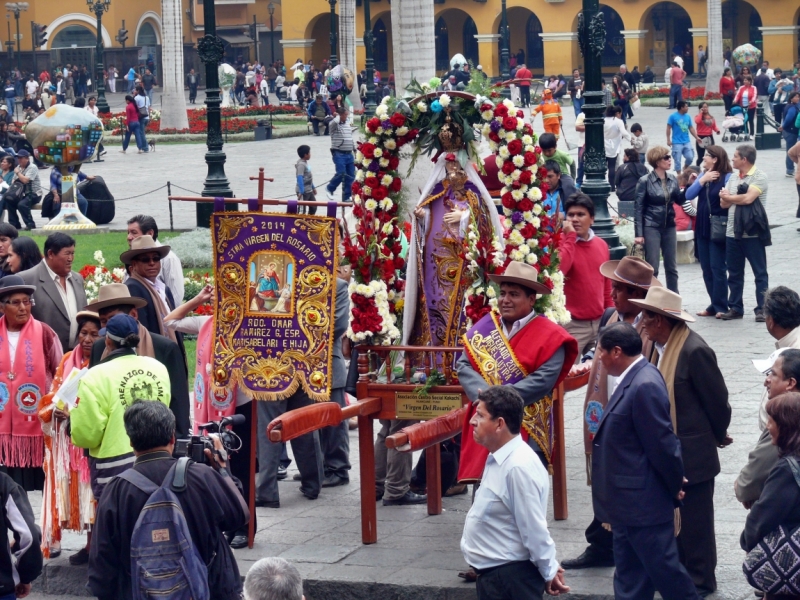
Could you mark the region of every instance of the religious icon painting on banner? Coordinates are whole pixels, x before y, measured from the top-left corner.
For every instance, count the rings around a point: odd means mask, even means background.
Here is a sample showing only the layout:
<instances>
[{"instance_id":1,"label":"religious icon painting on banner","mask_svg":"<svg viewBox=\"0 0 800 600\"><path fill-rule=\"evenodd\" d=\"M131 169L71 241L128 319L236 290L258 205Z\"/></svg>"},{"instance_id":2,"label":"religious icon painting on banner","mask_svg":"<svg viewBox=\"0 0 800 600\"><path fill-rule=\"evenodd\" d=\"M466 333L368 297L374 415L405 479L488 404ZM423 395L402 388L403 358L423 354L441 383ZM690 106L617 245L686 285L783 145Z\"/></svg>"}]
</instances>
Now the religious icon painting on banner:
<instances>
[{"instance_id":1,"label":"religious icon painting on banner","mask_svg":"<svg viewBox=\"0 0 800 600\"><path fill-rule=\"evenodd\" d=\"M293 315L295 310L293 305L295 264L294 258L287 252L276 251L272 252L259 252L252 255L249 265L249 312L254 313Z\"/></svg>"}]
</instances>

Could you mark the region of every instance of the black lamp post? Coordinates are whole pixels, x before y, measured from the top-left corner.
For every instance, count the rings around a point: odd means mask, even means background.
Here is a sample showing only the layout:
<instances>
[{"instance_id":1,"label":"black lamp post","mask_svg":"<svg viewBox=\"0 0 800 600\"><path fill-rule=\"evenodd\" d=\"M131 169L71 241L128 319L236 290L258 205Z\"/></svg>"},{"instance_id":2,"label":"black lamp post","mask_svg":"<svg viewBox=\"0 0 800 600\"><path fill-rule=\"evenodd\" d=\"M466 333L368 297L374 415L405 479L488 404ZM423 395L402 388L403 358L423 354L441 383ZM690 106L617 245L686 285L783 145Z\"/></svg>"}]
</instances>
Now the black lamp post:
<instances>
[{"instance_id":1,"label":"black lamp post","mask_svg":"<svg viewBox=\"0 0 800 600\"><path fill-rule=\"evenodd\" d=\"M581 188L593 201L595 208L594 232L608 243L612 260L621 259L626 253L625 247L621 245L608 211L608 197L611 189L606 179L607 164L604 146L603 117L604 109L604 94L601 88L601 61L606 39L605 21L599 9L599 0L583 0L583 10L579 17L579 45L584 58L586 90L584 94L585 131L586 143L583 156L585 180Z\"/></svg>"},{"instance_id":2,"label":"black lamp post","mask_svg":"<svg viewBox=\"0 0 800 600\"><path fill-rule=\"evenodd\" d=\"M5 4L7 10L13 13L16 21L17 57L17 70L21 71L21 45L20 47L21 39L19 28L19 21L21 12L26 12L29 6L28 2L9 2Z\"/></svg>"},{"instance_id":3,"label":"black lamp post","mask_svg":"<svg viewBox=\"0 0 800 600\"><path fill-rule=\"evenodd\" d=\"M376 105L374 79L373 44L373 37L370 12L370 4L371 0L364 0L364 14L365 32L363 37L365 49L365 56L366 96L364 110L365 117L369 118L374 116Z\"/></svg>"},{"instance_id":4,"label":"black lamp post","mask_svg":"<svg viewBox=\"0 0 800 600\"><path fill-rule=\"evenodd\" d=\"M275 60L274 55L274 23L273 18L275 10L275 5L271 1L268 5L268 11L270 18L270 38L271 60L271 64L274 64Z\"/></svg>"},{"instance_id":5,"label":"black lamp post","mask_svg":"<svg viewBox=\"0 0 800 600\"><path fill-rule=\"evenodd\" d=\"M226 156L222 149L223 145L221 121L220 98L218 67L224 55L224 47L222 41L216 34L215 2L207 0L203 3L204 25L204 36L198 40L198 55L205 65L206 83L207 131L207 151L205 158L208 170L201 196L212 197L232 197L233 194L224 170ZM196 207L197 227L209 227L213 207L212 203L197 203ZM226 210L238 210L237 205L226 205Z\"/></svg>"},{"instance_id":6,"label":"black lamp post","mask_svg":"<svg viewBox=\"0 0 800 600\"><path fill-rule=\"evenodd\" d=\"M510 54L510 29L508 24L507 15L506 0L502 0L501 5L500 43L500 75L502 81L507 81L511 79L509 64ZM501 89L501 94L506 98L510 98L510 88L504 85Z\"/></svg>"},{"instance_id":7,"label":"black lamp post","mask_svg":"<svg viewBox=\"0 0 800 600\"><path fill-rule=\"evenodd\" d=\"M331 48L329 62L331 69L337 65L337 48L338 44L337 25L336 21L337 17L335 10L336 2L338 0L328 0L330 5L330 40Z\"/></svg>"},{"instance_id":8,"label":"black lamp post","mask_svg":"<svg viewBox=\"0 0 800 600\"><path fill-rule=\"evenodd\" d=\"M97 91L97 106L99 113L104 114L110 113L110 108L105 97L104 68L104 47L102 37L102 14L110 9L110 0L87 0L87 4L89 8L96 16L96 69Z\"/></svg>"}]
</instances>

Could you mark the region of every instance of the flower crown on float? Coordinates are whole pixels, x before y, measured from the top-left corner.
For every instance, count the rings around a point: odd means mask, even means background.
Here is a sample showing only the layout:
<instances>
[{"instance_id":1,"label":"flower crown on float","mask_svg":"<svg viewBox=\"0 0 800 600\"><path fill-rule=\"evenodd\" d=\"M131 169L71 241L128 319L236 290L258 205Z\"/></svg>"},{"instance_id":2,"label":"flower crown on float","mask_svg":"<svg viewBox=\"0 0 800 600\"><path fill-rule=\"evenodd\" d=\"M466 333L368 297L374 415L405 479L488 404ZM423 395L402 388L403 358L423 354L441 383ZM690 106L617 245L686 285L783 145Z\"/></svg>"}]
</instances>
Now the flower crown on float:
<instances>
[{"instance_id":1,"label":"flower crown on float","mask_svg":"<svg viewBox=\"0 0 800 600\"><path fill-rule=\"evenodd\" d=\"M432 155L434 163L443 152L449 152L454 154L463 167L470 161L482 165L479 155L479 135L474 128L480 125L482 120L480 107L491 97L499 97L498 91L491 89L488 78L484 76L474 75L465 91L437 91L442 81L437 77L432 78L426 83L420 84L414 77L405 89L416 96L411 100L398 102L398 108L408 110L410 119L420 132L412 157L409 172L414 166L420 154Z\"/></svg>"}]
</instances>

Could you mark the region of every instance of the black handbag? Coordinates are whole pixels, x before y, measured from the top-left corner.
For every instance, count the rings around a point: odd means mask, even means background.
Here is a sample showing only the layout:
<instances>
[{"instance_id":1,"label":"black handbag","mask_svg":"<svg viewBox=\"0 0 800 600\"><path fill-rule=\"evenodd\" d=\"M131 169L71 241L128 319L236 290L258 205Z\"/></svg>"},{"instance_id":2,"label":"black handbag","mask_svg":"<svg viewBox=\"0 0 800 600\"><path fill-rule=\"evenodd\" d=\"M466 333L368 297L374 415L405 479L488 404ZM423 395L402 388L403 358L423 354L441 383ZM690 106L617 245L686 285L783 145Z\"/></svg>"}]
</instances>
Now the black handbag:
<instances>
[{"instance_id":1,"label":"black handbag","mask_svg":"<svg viewBox=\"0 0 800 600\"><path fill-rule=\"evenodd\" d=\"M13 182L3 195L3 201L18 203L24 199L26 195L26 186L20 181L18 180Z\"/></svg>"},{"instance_id":2,"label":"black handbag","mask_svg":"<svg viewBox=\"0 0 800 600\"><path fill-rule=\"evenodd\" d=\"M742 567L749 584L753 587L771 595L800 595L800 535L800 526L790 531L783 526L779 526L759 542L747 555ZM796 482L800 487L800 466L794 457L789 457L788 460Z\"/></svg>"},{"instance_id":3,"label":"black handbag","mask_svg":"<svg viewBox=\"0 0 800 600\"><path fill-rule=\"evenodd\" d=\"M706 184L706 200L708 205L710 224L710 240L713 242L725 242L726 238L728 216L716 215L711 214L710 200L708 196L709 190L708 184Z\"/></svg>"}]
</instances>

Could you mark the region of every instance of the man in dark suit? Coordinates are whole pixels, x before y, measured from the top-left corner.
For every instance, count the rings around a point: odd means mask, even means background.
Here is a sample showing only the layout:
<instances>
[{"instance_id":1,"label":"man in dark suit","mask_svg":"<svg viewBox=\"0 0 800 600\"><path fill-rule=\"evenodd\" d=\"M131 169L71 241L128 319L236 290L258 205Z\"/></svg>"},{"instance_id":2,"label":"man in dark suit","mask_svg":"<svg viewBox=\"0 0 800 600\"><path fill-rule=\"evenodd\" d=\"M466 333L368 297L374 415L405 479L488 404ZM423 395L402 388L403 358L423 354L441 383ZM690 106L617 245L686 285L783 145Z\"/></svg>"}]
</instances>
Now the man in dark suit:
<instances>
[{"instance_id":1,"label":"man in dark suit","mask_svg":"<svg viewBox=\"0 0 800 600\"><path fill-rule=\"evenodd\" d=\"M149 235L143 235L131 241L131 249L121 254L120 259L130 270L130 276L124 283L130 291L130 296L144 299L146 303L138 313L138 322L153 334L160 335L175 341L180 349L184 364L184 377L188 376L188 366L182 333L171 331L164 323L164 318L178 306L171 290L159 277L161 270L161 262L170 252L170 246L160 245Z\"/></svg>"},{"instance_id":2,"label":"man in dark suit","mask_svg":"<svg viewBox=\"0 0 800 600\"><path fill-rule=\"evenodd\" d=\"M606 328L600 336L595 359L601 361L608 374L616 378L611 395L593 441L592 466L592 492L595 515L602 523L610 525L613 535L615 565L614 589L616 600L650 600L657 589L665 600L689 600L699 598L691 579L679 559L674 529L674 509L683 497L683 467L680 444L671 427L669 395L663 377L641 354L642 342L639 334L630 323L614 323Z\"/></svg>"},{"instance_id":3,"label":"man in dark suit","mask_svg":"<svg viewBox=\"0 0 800 600\"><path fill-rule=\"evenodd\" d=\"M141 355L151 356L166 366L169 375L171 392L170 407L176 419L176 433L179 438L186 438L191 434L190 421L190 404L188 384L184 359L176 343L163 336L151 333L139 323L141 340L137 352ZM127 314L138 320L138 311L144 307L146 303L144 299L132 297L124 284L111 284L100 288L98 299L85 308L98 313L103 327L110 318L117 314ZM93 344L89 368L101 362L106 348L105 338L101 337Z\"/></svg>"},{"instance_id":4,"label":"man in dark suit","mask_svg":"<svg viewBox=\"0 0 800 600\"><path fill-rule=\"evenodd\" d=\"M37 286L32 298L36 304L32 307L32 317L49 325L57 333L64 352L71 350L75 345L77 338L77 313L85 309L87 302L84 286L84 280L80 274L71 270L75 252L75 240L65 233L55 232L48 237L44 245L44 259L35 267L19 273L26 285Z\"/></svg>"},{"instance_id":5,"label":"man in dark suit","mask_svg":"<svg viewBox=\"0 0 800 600\"><path fill-rule=\"evenodd\" d=\"M728 392L713 351L699 335L689 329L686 323L696 320L681 308L681 297L665 288L651 288L645 299L630 301L643 309L642 322L644 332L654 343L654 351L650 361L656 363L670 390L670 405L673 428L681 443L684 468L688 483L684 488L686 496L680 511L681 529L677 540L681 562L685 566L700 594L704 596L717 590L715 571L717 560L714 521L714 478L721 471L717 448L726 446L733 441L726 433L731 419L731 408L728 402Z\"/></svg>"}]
</instances>

